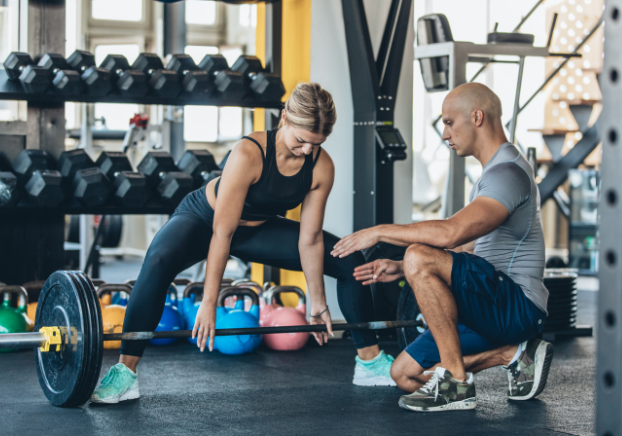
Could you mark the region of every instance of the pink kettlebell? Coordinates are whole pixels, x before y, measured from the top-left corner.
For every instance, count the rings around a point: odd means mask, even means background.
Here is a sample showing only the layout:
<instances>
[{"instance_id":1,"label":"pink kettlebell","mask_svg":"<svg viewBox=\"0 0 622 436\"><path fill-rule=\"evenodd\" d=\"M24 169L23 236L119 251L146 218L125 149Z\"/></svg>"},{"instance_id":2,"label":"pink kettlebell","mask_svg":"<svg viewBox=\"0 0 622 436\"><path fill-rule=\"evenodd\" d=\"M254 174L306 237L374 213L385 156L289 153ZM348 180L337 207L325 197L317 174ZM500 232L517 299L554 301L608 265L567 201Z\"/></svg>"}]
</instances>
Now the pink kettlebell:
<instances>
[{"instance_id":1,"label":"pink kettlebell","mask_svg":"<svg viewBox=\"0 0 622 436\"><path fill-rule=\"evenodd\" d=\"M288 326L308 325L306 318L306 295L301 289L295 286L273 286L263 294L260 321L260 326L265 327ZM268 347L272 349L285 351L290 350L298 350L304 347L307 342L309 337L309 333L283 333L281 334L268 334L263 336L263 340ZM296 308L284 307L273 303L273 299L278 293L295 292L300 299Z\"/></svg>"}]
</instances>

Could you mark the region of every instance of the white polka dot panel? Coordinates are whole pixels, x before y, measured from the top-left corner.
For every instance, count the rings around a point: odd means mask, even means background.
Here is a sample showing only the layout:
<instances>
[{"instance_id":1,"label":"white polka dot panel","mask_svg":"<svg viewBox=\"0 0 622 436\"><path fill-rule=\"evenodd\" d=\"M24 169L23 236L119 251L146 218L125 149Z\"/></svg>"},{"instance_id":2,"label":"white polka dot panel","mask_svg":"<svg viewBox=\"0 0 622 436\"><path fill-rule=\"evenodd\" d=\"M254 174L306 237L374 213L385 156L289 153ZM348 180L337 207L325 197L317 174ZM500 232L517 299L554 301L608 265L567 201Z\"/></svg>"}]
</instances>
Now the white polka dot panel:
<instances>
[{"instance_id":1,"label":"white polka dot panel","mask_svg":"<svg viewBox=\"0 0 622 436\"><path fill-rule=\"evenodd\" d=\"M547 86L545 92L544 129L568 131L564 146L564 152L572 148L581 138L581 133L577 132L578 126L570 110L569 105L576 104L590 104L603 98L595 75L602 69L603 57L603 30L602 25L579 50L580 57L571 59ZM559 13L551 45L551 52L571 52L578 46L597 23L604 6L604 0L562 0L557 2L551 2L547 8L547 23L549 27L554 13ZM561 65L563 58L548 58L545 62L545 78Z\"/></svg>"}]
</instances>

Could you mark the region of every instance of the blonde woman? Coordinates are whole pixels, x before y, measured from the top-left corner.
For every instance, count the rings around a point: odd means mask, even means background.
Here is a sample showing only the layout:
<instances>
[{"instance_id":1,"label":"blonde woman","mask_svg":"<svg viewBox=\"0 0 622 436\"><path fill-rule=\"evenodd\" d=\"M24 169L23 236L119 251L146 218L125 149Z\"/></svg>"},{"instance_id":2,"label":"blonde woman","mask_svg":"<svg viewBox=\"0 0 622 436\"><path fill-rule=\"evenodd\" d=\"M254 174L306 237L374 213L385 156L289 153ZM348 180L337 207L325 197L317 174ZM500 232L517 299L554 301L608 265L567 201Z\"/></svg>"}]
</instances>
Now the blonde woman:
<instances>
[{"instance_id":1,"label":"blonde woman","mask_svg":"<svg viewBox=\"0 0 622 436\"><path fill-rule=\"evenodd\" d=\"M348 322L373 321L373 301L370 286L364 286L353 277L354 268L366 263L360 251L342 259L331 256L330 251L340 238L322 230L326 202L334 181L334 166L329 154L320 147L331 133L336 120L336 110L331 94L314 83L299 84L285 104L279 129L265 132L255 132L241 140L232 151L220 178L189 194L154 239L148 251L128 305L124 323L124 332L153 331L159 323L165 302L167 287L179 272L207 257L204 296L196 318L193 334L201 351L212 350L216 318L216 300L229 255L287 270L303 271L308 285L312 324L326 324L328 333L315 333L316 340L321 344L326 343L331 329L331 317L326 301L323 277L324 273L337 279L337 291L340 308ZM91 401L102 403L114 403L140 397L136 369L147 341L122 341L120 362L112 368L93 394ZM354 383L361 385L396 385L389 375L393 358L380 351L374 331L351 332L357 349ZM286 219L279 215L302 204L301 222Z\"/></svg>"}]
</instances>

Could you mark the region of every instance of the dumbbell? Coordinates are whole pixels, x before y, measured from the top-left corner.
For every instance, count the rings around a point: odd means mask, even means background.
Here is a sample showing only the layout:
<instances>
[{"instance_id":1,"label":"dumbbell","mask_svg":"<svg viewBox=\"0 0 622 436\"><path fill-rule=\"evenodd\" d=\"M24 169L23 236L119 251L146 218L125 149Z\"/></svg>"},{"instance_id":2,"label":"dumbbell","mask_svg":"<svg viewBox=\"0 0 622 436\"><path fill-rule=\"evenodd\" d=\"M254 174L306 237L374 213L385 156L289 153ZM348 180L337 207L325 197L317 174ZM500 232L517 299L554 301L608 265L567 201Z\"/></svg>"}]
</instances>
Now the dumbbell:
<instances>
[{"instance_id":1,"label":"dumbbell","mask_svg":"<svg viewBox=\"0 0 622 436\"><path fill-rule=\"evenodd\" d=\"M143 174L133 171L131 164L125 153L119 152L102 152L95 163L112 183L112 195L116 203L125 206L131 206L140 207L144 206L149 197L149 192L146 178Z\"/></svg>"},{"instance_id":2,"label":"dumbbell","mask_svg":"<svg viewBox=\"0 0 622 436\"><path fill-rule=\"evenodd\" d=\"M100 68L110 71L112 81L121 95L127 97L142 97L146 95L149 90L147 78L146 74L142 71L131 68L127 59L122 55L111 54L107 56L100 65Z\"/></svg>"},{"instance_id":3,"label":"dumbbell","mask_svg":"<svg viewBox=\"0 0 622 436\"><path fill-rule=\"evenodd\" d=\"M80 74L86 92L90 95L100 97L107 95L112 88L110 71L102 68L97 68L95 64L95 58L93 54L82 50L77 50L66 60L69 66Z\"/></svg>"},{"instance_id":4,"label":"dumbbell","mask_svg":"<svg viewBox=\"0 0 622 436\"><path fill-rule=\"evenodd\" d=\"M172 54L166 68L177 73L184 93L190 94L194 97L201 97L201 95L208 95L210 90L209 77L208 73L197 66L192 57L186 54Z\"/></svg>"},{"instance_id":5,"label":"dumbbell","mask_svg":"<svg viewBox=\"0 0 622 436\"><path fill-rule=\"evenodd\" d=\"M181 91L181 87L178 74L174 71L164 68L162 61L158 55L151 53L141 53L130 68L145 72L148 79L148 83L153 93L161 97L170 98L176 97Z\"/></svg>"},{"instance_id":6,"label":"dumbbell","mask_svg":"<svg viewBox=\"0 0 622 436\"><path fill-rule=\"evenodd\" d=\"M72 70L63 56L55 53L44 54L37 65L49 71L52 82L53 89L59 93L65 95L77 95L81 93L82 89L82 83L80 75L77 71Z\"/></svg>"},{"instance_id":7,"label":"dumbbell","mask_svg":"<svg viewBox=\"0 0 622 436\"><path fill-rule=\"evenodd\" d=\"M215 177L211 177L213 172L217 171L220 172L220 170L214 159L213 155L208 150L187 150L182 156L177 165L180 170L191 175L194 180L194 187L199 188Z\"/></svg>"},{"instance_id":8,"label":"dumbbell","mask_svg":"<svg viewBox=\"0 0 622 436\"><path fill-rule=\"evenodd\" d=\"M194 180L190 174L178 170L171 155L166 152L148 152L138 166L138 170L145 175L149 184L157 191L163 202L168 206L177 206L179 203L193 188Z\"/></svg>"},{"instance_id":9,"label":"dumbbell","mask_svg":"<svg viewBox=\"0 0 622 436\"><path fill-rule=\"evenodd\" d=\"M210 84L209 95L215 94L218 97L229 100L240 100L246 93L244 86L244 77L240 72L233 71L229 68L226 58L218 54L207 54L199 64L199 68L207 72L210 78Z\"/></svg>"},{"instance_id":10,"label":"dumbbell","mask_svg":"<svg viewBox=\"0 0 622 436\"><path fill-rule=\"evenodd\" d=\"M51 80L49 71L41 67L35 65L32 59L28 53L18 52L11 52L3 64L6 72L10 80L15 81L20 81L24 89L28 93L42 93L46 92L50 85Z\"/></svg>"},{"instance_id":11,"label":"dumbbell","mask_svg":"<svg viewBox=\"0 0 622 436\"><path fill-rule=\"evenodd\" d=\"M12 172L0 171L0 207L10 206L14 206L18 203L21 196L20 190L18 186L18 181L16 176Z\"/></svg>"},{"instance_id":12,"label":"dumbbell","mask_svg":"<svg viewBox=\"0 0 622 436\"><path fill-rule=\"evenodd\" d=\"M78 202L84 206L96 206L103 205L106 201L110 192L110 182L103 172L98 168L84 149L69 150L62 153L59 159L59 170L63 178L63 183L64 189L74 197Z\"/></svg>"},{"instance_id":13,"label":"dumbbell","mask_svg":"<svg viewBox=\"0 0 622 436\"><path fill-rule=\"evenodd\" d=\"M231 68L234 71L240 72L244 76L246 85L258 100L267 101L280 101L281 97L285 94L285 89L281 79L278 75L265 71L261 63L260 59L255 56L243 55L239 57Z\"/></svg>"},{"instance_id":14,"label":"dumbbell","mask_svg":"<svg viewBox=\"0 0 622 436\"><path fill-rule=\"evenodd\" d=\"M20 184L28 195L30 199L35 205L43 207L56 207L62 202L64 195L62 184L62 176L59 171L52 170L53 162L49 154L45 150L31 149L26 149L13 161L12 166Z\"/></svg>"}]
</instances>

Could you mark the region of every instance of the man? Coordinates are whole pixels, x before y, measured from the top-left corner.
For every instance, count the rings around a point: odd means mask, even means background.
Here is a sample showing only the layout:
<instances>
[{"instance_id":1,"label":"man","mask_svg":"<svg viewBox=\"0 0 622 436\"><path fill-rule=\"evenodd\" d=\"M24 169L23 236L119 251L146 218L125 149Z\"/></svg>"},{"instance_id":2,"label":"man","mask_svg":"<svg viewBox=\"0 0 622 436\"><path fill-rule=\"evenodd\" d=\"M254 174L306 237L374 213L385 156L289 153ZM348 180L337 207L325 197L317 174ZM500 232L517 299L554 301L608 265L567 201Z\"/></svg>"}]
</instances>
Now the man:
<instances>
[{"instance_id":1,"label":"man","mask_svg":"<svg viewBox=\"0 0 622 436\"><path fill-rule=\"evenodd\" d=\"M507 141L502 125L500 100L488 87L471 82L453 89L443 101L444 139L459 156L474 156L481 164L484 171L472 190L470 204L447 220L433 220L405 225L381 225L349 235L335 245L332 255L342 257L374 245L380 241L408 247L403 261L378 260L355 269L355 277L367 283L392 281L404 275L414 291L419 306L429 328L401 353L392 366L392 377L400 388L414 393L400 397L399 406L416 411L468 410L477 407L473 373L502 364L508 372L510 400L532 399L544 389L553 353L552 345L534 337L543 330L549 291L543 286L544 244L541 222L539 193L532 167L515 146Z\"/></svg>"}]
</instances>

